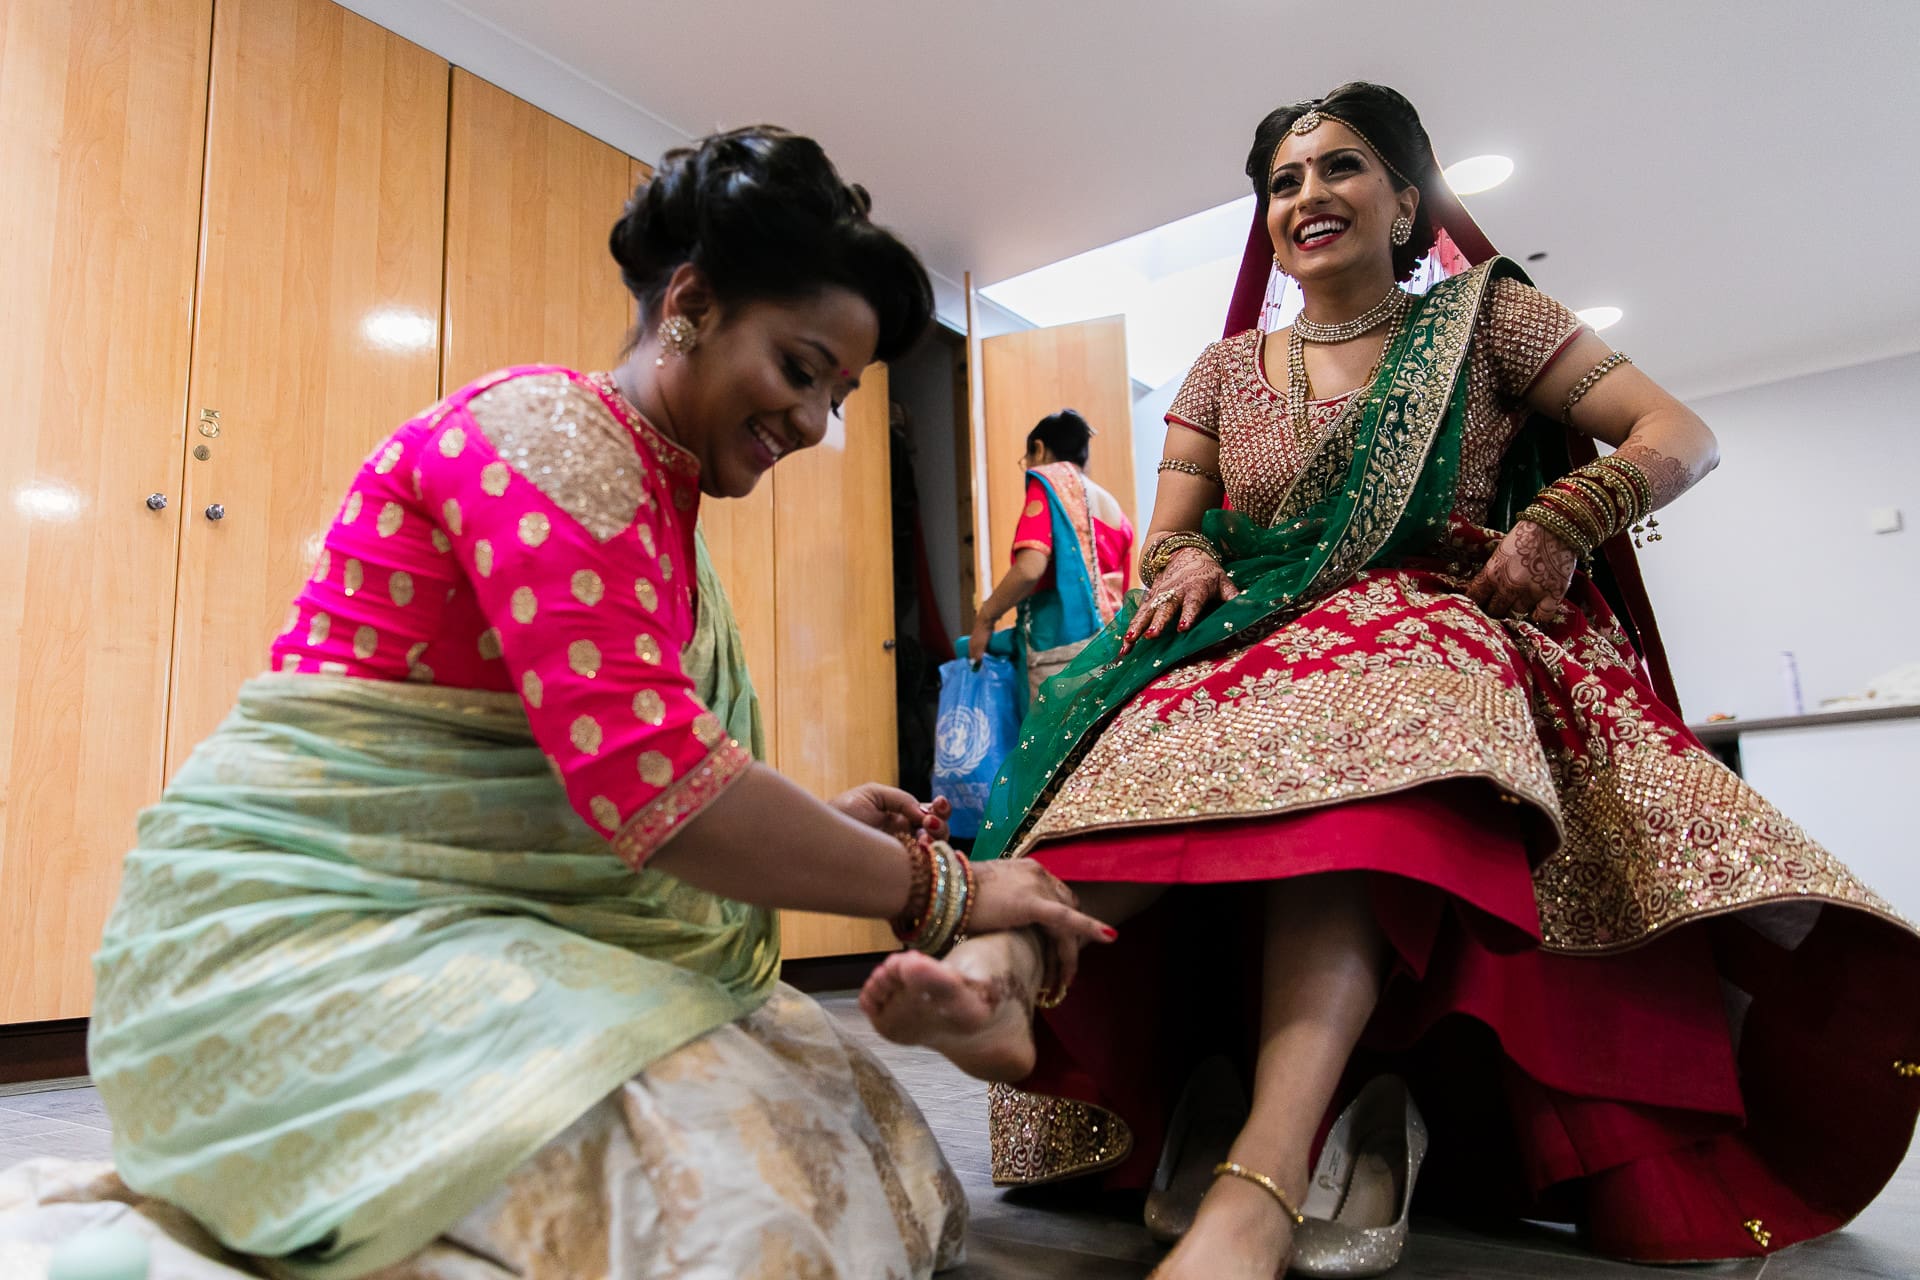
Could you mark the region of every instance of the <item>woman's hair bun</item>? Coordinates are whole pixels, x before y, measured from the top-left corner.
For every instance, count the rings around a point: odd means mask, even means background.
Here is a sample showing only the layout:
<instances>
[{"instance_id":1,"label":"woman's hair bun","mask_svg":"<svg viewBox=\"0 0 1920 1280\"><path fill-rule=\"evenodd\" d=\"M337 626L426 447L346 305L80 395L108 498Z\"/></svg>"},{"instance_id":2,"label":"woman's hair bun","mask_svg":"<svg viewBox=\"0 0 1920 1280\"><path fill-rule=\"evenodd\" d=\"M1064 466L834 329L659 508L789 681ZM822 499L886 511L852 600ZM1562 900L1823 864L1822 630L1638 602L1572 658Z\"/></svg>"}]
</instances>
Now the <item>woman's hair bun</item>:
<instances>
[{"instance_id":1,"label":"woman's hair bun","mask_svg":"<svg viewBox=\"0 0 1920 1280\"><path fill-rule=\"evenodd\" d=\"M844 183L819 144L810 138L764 124L717 134L665 154L651 179L638 188L610 235L610 249L628 289L639 302L645 324L651 326L668 281L683 263L698 266L722 303L803 297L829 286L846 287L866 299L880 320L876 359L897 359L918 340L933 315L932 285L916 255L892 233L870 222L871 198L863 187Z\"/></svg>"}]
</instances>

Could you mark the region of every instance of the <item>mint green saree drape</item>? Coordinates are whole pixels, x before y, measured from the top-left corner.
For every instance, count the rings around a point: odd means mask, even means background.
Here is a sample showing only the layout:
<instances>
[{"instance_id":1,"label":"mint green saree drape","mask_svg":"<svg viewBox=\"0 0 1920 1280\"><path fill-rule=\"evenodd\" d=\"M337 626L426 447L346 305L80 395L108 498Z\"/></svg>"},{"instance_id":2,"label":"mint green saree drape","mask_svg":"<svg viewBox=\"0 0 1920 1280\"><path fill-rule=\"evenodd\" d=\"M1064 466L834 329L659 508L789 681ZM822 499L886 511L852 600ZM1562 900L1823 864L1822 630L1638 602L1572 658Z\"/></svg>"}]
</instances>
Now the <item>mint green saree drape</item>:
<instances>
[{"instance_id":1,"label":"mint green saree drape","mask_svg":"<svg viewBox=\"0 0 1920 1280\"><path fill-rule=\"evenodd\" d=\"M130 1185L188 1208L232 1248L279 1259L279 1270L308 1277L358 1276L411 1254L491 1193L516 1168L623 1082L678 1048L755 1010L775 988L780 956L771 913L698 891L659 871L631 872L571 810L513 695L340 678L274 674L247 683L229 720L200 747L143 821L99 956L91 1050L94 1073L116 1123L116 1162ZM701 698L739 741L759 746L758 712L730 615L702 554L700 629L683 655Z\"/></svg>"}]
</instances>

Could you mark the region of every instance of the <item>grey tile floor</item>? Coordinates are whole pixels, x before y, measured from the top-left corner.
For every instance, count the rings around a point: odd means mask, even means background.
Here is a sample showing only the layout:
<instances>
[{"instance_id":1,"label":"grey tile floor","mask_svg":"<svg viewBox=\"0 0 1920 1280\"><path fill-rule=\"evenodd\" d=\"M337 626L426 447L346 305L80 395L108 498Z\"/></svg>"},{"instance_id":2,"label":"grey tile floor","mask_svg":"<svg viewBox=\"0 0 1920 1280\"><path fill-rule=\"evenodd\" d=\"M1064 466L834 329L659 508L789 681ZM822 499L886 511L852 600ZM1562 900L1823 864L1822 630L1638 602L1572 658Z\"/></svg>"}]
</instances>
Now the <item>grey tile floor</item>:
<instances>
[{"instance_id":1,"label":"grey tile floor","mask_svg":"<svg viewBox=\"0 0 1920 1280\"><path fill-rule=\"evenodd\" d=\"M968 1191L974 1212L967 1265L948 1275L954 1280L1134 1280L1147 1275L1160 1253L1137 1220L1096 1209L1037 1208L991 1185L985 1121L985 1089L931 1053L895 1047L876 1038L847 994L823 999L838 1019L889 1064L919 1101ZM1408 1254L1392 1280L1620 1280L1657 1275L1776 1280L1914 1280L1920 1276L1920 1157L1917 1150L1876 1203L1845 1231L1760 1261L1689 1267L1640 1267L1588 1257L1558 1234L1544 1229L1495 1237L1466 1231L1439 1221L1417 1221ZM95 1090L85 1087L0 1095L0 1167L38 1155L101 1160L109 1155L109 1126Z\"/></svg>"}]
</instances>

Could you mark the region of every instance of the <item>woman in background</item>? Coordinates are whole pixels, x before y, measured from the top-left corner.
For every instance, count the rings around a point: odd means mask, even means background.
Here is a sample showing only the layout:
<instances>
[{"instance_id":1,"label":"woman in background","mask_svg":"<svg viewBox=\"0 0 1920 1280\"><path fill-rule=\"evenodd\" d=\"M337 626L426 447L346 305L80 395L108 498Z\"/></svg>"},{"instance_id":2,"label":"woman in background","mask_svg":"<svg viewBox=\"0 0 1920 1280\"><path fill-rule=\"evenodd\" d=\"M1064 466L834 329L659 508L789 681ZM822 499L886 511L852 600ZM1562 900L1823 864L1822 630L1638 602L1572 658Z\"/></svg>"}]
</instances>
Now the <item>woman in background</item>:
<instances>
[{"instance_id":1,"label":"woman in background","mask_svg":"<svg viewBox=\"0 0 1920 1280\"><path fill-rule=\"evenodd\" d=\"M811 140L764 126L718 135L668 155L612 231L610 247L642 316L637 340L612 372L513 367L458 390L382 442L354 480L263 675L145 815L97 961L91 1066L113 1124L117 1171L133 1191L184 1209L225 1247L300 1277L431 1277L924 1276L960 1256L966 1204L919 1113L888 1073L808 999L780 984L776 907L892 919L903 940L938 951L964 933L1037 926L1058 946L1104 934L1036 862L971 869L941 844L942 815L887 787L862 787L826 806L756 761L761 723L727 602L695 538L701 500L744 497L782 457L817 444L866 365L904 353L930 319L928 277Z\"/></svg>"},{"instance_id":2,"label":"woman in background","mask_svg":"<svg viewBox=\"0 0 1920 1280\"><path fill-rule=\"evenodd\" d=\"M1024 462L1027 483L1020 520L1014 530L1012 567L979 609L969 640L969 655L977 659L988 652L995 624L1011 608L1019 611L1012 637L1016 665L1024 669L1024 688L1031 699L1043 681L1060 672L1115 615L1130 584L1134 530L1119 501L1085 474L1093 429L1078 412L1066 408L1041 420L1029 434Z\"/></svg>"}]
</instances>

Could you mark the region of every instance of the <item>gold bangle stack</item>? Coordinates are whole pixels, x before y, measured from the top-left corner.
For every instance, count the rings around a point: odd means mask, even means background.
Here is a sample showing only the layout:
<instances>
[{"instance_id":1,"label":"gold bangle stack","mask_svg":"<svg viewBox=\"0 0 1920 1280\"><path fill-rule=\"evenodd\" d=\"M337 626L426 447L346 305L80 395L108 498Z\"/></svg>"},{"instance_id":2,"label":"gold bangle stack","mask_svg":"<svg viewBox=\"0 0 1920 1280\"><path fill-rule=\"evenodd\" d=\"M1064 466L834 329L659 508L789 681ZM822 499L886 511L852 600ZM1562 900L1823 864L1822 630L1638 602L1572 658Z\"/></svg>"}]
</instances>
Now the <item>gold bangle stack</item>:
<instances>
[{"instance_id":1,"label":"gold bangle stack","mask_svg":"<svg viewBox=\"0 0 1920 1280\"><path fill-rule=\"evenodd\" d=\"M1166 458L1160 461L1156 470L1161 473L1172 472L1190 475L1207 481L1217 486L1224 487L1222 476L1218 471L1210 470L1199 464L1181 459Z\"/></svg>"},{"instance_id":2,"label":"gold bangle stack","mask_svg":"<svg viewBox=\"0 0 1920 1280\"><path fill-rule=\"evenodd\" d=\"M1632 363L1631 358L1624 353L1614 352L1594 365L1569 391L1563 404L1561 418L1563 423L1570 422L1572 410L1579 401L1584 398L1601 379L1621 365Z\"/></svg>"},{"instance_id":3,"label":"gold bangle stack","mask_svg":"<svg viewBox=\"0 0 1920 1280\"><path fill-rule=\"evenodd\" d=\"M1630 460L1612 454L1573 471L1542 490L1518 518L1539 525L1574 549L1583 561L1613 536L1632 528L1637 540L1654 503L1654 491L1646 473Z\"/></svg>"},{"instance_id":4,"label":"gold bangle stack","mask_svg":"<svg viewBox=\"0 0 1920 1280\"><path fill-rule=\"evenodd\" d=\"M1204 535L1194 532L1176 532L1163 535L1152 543L1143 555L1140 572L1142 585L1149 588L1164 573L1174 555L1183 550L1192 549L1201 551L1217 564L1221 563L1221 555L1214 543Z\"/></svg>"},{"instance_id":5,"label":"gold bangle stack","mask_svg":"<svg viewBox=\"0 0 1920 1280\"><path fill-rule=\"evenodd\" d=\"M909 856L916 860L907 907L891 922L895 935L909 947L938 957L946 954L964 938L977 894L977 882L969 861L943 841L922 846L917 839L906 838Z\"/></svg>"}]
</instances>

